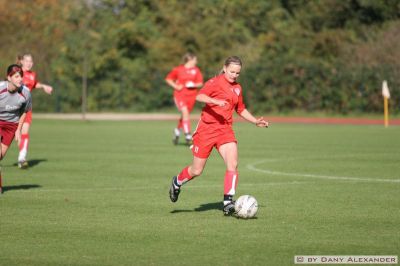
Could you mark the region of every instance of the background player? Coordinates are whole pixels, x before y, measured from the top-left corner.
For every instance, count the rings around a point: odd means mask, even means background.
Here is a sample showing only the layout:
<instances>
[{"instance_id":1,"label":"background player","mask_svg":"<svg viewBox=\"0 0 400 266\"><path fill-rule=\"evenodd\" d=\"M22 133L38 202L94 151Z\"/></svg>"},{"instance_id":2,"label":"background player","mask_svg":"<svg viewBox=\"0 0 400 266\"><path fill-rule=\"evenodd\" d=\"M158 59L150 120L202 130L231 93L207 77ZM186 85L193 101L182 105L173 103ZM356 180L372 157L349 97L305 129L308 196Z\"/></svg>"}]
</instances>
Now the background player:
<instances>
[{"instance_id":1,"label":"background player","mask_svg":"<svg viewBox=\"0 0 400 266\"><path fill-rule=\"evenodd\" d=\"M205 103L197 129L193 136L193 144L192 148L193 158L192 164L184 168L178 175L173 177L171 187L169 192L171 201L176 203L182 185L202 173L211 152L214 147L218 150L226 165L226 170L224 182L224 188L223 211L226 216L234 212L234 203L233 199L238 181L238 173L237 168L238 160L237 141L234 134L232 126L233 120L232 116L234 110L243 118L259 127L268 127L268 122L261 118L255 118L246 108L243 102L243 98L241 85L236 81L241 71L242 63L238 57L233 56L226 59L222 73L216 77L209 80L199 92L196 98L199 102Z\"/></svg>"},{"instance_id":2,"label":"background player","mask_svg":"<svg viewBox=\"0 0 400 266\"><path fill-rule=\"evenodd\" d=\"M2 160L14 138L20 142L22 125L27 113L31 110L31 95L29 89L24 86L22 82L23 78L23 73L22 68L18 65L14 64L9 66L7 69L7 81L0 81L0 129L1 147L0 160ZM0 193L2 193L1 170L0 168Z\"/></svg>"},{"instance_id":3,"label":"background player","mask_svg":"<svg viewBox=\"0 0 400 266\"><path fill-rule=\"evenodd\" d=\"M188 145L190 145L192 137L191 135L190 114L194 106L196 101L197 89L203 85L203 77L201 72L197 66L197 58L193 53L188 53L184 55L182 64L172 69L165 78L166 82L174 89L174 99L177 109L182 113L177 126L174 130L174 136L173 143L177 146L180 135L181 128L185 134L185 138Z\"/></svg>"},{"instance_id":4,"label":"background player","mask_svg":"<svg viewBox=\"0 0 400 266\"><path fill-rule=\"evenodd\" d=\"M50 95L54 89L49 85L43 84L38 81L36 73L32 71L33 65L33 58L31 54L24 54L18 57L18 62L21 66L23 71L23 84L31 91L36 88L43 89L44 92ZM22 127L21 137L21 141L19 141L19 145L18 166L19 168L24 169L28 167L27 156L30 136L29 135L29 131L32 120L32 111L29 111L26 115L26 117Z\"/></svg>"}]
</instances>

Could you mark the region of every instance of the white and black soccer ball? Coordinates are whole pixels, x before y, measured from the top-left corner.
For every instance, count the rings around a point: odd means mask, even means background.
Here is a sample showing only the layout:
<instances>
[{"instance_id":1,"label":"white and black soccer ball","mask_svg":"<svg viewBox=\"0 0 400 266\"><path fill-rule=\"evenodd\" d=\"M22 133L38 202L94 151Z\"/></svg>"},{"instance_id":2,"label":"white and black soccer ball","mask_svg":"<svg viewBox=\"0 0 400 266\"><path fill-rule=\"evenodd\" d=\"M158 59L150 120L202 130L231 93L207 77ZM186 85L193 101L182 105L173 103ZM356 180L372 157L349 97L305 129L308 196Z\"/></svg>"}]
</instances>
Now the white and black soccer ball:
<instances>
[{"instance_id":1,"label":"white and black soccer ball","mask_svg":"<svg viewBox=\"0 0 400 266\"><path fill-rule=\"evenodd\" d=\"M256 199L252 196L248 195L241 195L235 202L235 213L236 213L238 217L246 219L251 218L255 216L258 210L258 203Z\"/></svg>"}]
</instances>

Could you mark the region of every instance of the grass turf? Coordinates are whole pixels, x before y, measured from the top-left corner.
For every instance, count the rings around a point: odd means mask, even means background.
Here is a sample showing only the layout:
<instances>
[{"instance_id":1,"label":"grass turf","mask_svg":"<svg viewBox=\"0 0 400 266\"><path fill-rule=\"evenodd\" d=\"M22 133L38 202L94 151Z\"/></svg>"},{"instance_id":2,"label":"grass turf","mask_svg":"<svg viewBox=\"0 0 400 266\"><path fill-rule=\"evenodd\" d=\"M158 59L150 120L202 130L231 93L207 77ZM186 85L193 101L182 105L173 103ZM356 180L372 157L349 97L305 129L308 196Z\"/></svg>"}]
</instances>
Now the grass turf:
<instances>
[{"instance_id":1,"label":"grass turf","mask_svg":"<svg viewBox=\"0 0 400 266\"><path fill-rule=\"evenodd\" d=\"M244 122L235 125L239 146L239 171L240 177L237 195L250 194L256 197L259 203L259 210L256 219L244 220L222 216L221 205L223 187L224 165L218 154L214 151L202 176L184 186L178 202L174 204L169 201L168 192L171 178L191 161L191 151L184 145L173 146L171 141L173 122L96 122L35 120L31 130L31 140L29 157L32 167L27 170L18 170L15 163L17 151L14 143L2 163L4 194L0 196L0 265L254 265L292 265L294 255L399 255L400 245L400 196L400 127L364 126L291 125L277 124L262 130Z\"/></svg>"}]
</instances>

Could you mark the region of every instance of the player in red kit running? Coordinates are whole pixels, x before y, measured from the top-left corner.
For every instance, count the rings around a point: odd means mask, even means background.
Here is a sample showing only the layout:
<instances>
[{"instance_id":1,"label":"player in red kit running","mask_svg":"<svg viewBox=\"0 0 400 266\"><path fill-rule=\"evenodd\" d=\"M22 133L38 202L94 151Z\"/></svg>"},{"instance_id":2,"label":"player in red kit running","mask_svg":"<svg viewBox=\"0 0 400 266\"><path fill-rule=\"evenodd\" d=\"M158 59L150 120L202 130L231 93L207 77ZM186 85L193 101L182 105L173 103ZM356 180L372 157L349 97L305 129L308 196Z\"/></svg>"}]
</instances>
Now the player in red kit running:
<instances>
[{"instance_id":1,"label":"player in red kit running","mask_svg":"<svg viewBox=\"0 0 400 266\"><path fill-rule=\"evenodd\" d=\"M177 146L180 135L180 130L183 129L183 130L187 144L190 145L192 139L190 121L190 113L194 106L196 101L197 89L203 85L203 77L201 72L197 66L197 58L194 54L188 53L183 57L183 64L176 67L166 76L165 80L174 90L174 99L177 109L182 113L177 126L174 130L174 136L173 143Z\"/></svg>"},{"instance_id":2,"label":"player in red kit running","mask_svg":"<svg viewBox=\"0 0 400 266\"><path fill-rule=\"evenodd\" d=\"M178 175L173 177L172 183L169 192L171 201L176 203L182 185L189 181L195 177L201 175L211 151L215 147L223 159L226 166L226 171L224 181L223 213L228 216L234 212L234 203L233 199L238 181L238 169L237 171L238 158L237 143L232 126L233 120L232 116L234 110L243 118L259 127L268 127L268 122L263 117L259 118L255 118L246 108L243 102L243 98L241 85L236 81L241 71L242 65L240 58L233 56L226 59L222 73L206 82L204 86L197 95L196 100L205 104L196 130L193 136L193 144L192 148L193 158L192 164L184 168Z\"/></svg>"},{"instance_id":3,"label":"player in red kit running","mask_svg":"<svg viewBox=\"0 0 400 266\"><path fill-rule=\"evenodd\" d=\"M3 159L14 138L19 142L21 139L21 131L23 122L25 119L27 112L31 110L31 95L29 89L23 85L23 73L22 68L18 65L14 64L9 66L7 69L7 81L0 81L0 133L1 145L0 160ZM0 172L0 194L3 193L1 175L1 169Z\"/></svg>"},{"instance_id":4,"label":"player in red kit running","mask_svg":"<svg viewBox=\"0 0 400 266\"><path fill-rule=\"evenodd\" d=\"M31 54L25 54L18 57L18 62L21 66L24 74L23 77L23 84L31 91L38 88L43 90L46 93L50 95L54 89L51 86L41 83L38 81L36 73L32 71L33 63L33 58ZM29 131L32 120L32 111L29 111L26 116L25 120L22 127L21 135L21 139L19 142L18 168L24 169L28 167L27 156L30 136L29 135Z\"/></svg>"}]
</instances>

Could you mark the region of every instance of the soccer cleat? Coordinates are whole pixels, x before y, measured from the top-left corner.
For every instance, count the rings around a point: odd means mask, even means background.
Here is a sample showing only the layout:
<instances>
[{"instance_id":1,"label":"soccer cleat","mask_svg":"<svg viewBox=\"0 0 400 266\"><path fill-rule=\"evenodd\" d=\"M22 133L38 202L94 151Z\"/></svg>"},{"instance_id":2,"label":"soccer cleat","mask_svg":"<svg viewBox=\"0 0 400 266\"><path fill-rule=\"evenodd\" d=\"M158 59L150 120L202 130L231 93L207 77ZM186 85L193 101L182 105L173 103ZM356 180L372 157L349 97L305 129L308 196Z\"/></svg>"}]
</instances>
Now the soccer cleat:
<instances>
[{"instance_id":1,"label":"soccer cleat","mask_svg":"<svg viewBox=\"0 0 400 266\"><path fill-rule=\"evenodd\" d=\"M175 136L172 141L173 141L174 146L175 145L178 145L179 141L179 136Z\"/></svg>"},{"instance_id":2,"label":"soccer cleat","mask_svg":"<svg viewBox=\"0 0 400 266\"><path fill-rule=\"evenodd\" d=\"M180 133L179 129L176 129L175 127L174 131L174 135L173 140L172 139L174 145L178 145L179 141Z\"/></svg>"},{"instance_id":3,"label":"soccer cleat","mask_svg":"<svg viewBox=\"0 0 400 266\"><path fill-rule=\"evenodd\" d=\"M28 162L24 160L25 161L19 161L18 164L18 168L23 169L27 169L29 166Z\"/></svg>"},{"instance_id":4,"label":"soccer cleat","mask_svg":"<svg viewBox=\"0 0 400 266\"><path fill-rule=\"evenodd\" d=\"M170 199L172 202L176 202L178 199L178 198L180 191L180 187L176 188L175 184L174 183L176 182L176 178L178 177L174 176L172 180L171 185L169 192Z\"/></svg>"},{"instance_id":5,"label":"soccer cleat","mask_svg":"<svg viewBox=\"0 0 400 266\"><path fill-rule=\"evenodd\" d=\"M178 145L179 141L179 136L178 136L174 135L176 136L172 139L172 142L174 145Z\"/></svg>"},{"instance_id":6,"label":"soccer cleat","mask_svg":"<svg viewBox=\"0 0 400 266\"><path fill-rule=\"evenodd\" d=\"M235 202L233 201L230 202L224 205L223 210L224 215L226 215L226 216L234 214L235 210Z\"/></svg>"},{"instance_id":7,"label":"soccer cleat","mask_svg":"<svg viewBox=\"0 0 400 266\"><path fill-rule=\"evenodd\" d=\"M193 144L192 140L192 136L190 134L186 134L185 138L186 142L187 145L190 146Z\"/></svg>"}]
</instances>

